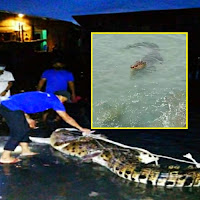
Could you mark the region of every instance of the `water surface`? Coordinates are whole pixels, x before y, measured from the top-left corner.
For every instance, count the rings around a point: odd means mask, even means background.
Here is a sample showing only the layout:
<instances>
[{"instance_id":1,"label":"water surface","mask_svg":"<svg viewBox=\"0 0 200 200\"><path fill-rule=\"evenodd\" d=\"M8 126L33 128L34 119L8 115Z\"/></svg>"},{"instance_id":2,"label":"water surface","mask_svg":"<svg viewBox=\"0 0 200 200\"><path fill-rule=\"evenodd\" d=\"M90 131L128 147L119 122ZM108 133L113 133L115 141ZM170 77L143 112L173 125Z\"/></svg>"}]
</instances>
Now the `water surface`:
<instances>
[{"instance_id":1,"label":"water surface","mask_svg":"<svg viewBox=\"0 0 200 200\"><path fill-rule=\"evenodd\" d=\"M136 34L98 34L93 36L93 127L184 127L186 119L186 36L183 34L148 34L144 35ZM163 61L158 60L152 63L145 68L134 72L130 70L130 65L134 64L136 61L148 56L152 57L155 52L153 48L142 45L133 45L145 42L156 45L159 47L156 51L162 57Z\"/></svg>"}]
</instances>

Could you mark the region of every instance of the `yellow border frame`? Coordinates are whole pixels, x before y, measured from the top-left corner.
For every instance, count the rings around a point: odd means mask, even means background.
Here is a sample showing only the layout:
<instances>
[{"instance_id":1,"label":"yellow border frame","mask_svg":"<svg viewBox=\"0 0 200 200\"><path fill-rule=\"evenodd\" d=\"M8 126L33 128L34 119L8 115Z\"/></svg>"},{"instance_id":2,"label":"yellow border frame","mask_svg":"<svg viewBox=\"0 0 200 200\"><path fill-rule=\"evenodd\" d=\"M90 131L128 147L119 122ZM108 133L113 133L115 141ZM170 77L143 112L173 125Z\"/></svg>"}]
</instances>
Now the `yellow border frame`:
<instances>
[{"instance_id":1,"label":"yellow border frame","mask_svg":"<svg viewBox=\"0 0 200 200\"><path fill-rule=\"evenodd\" d=\"M91 128L94 129L188 129L188 32L91 32ZM96 34L185 34L186 36L186 126L184 127L93 127L93 35Z\"/></svg>"}]
</instances>

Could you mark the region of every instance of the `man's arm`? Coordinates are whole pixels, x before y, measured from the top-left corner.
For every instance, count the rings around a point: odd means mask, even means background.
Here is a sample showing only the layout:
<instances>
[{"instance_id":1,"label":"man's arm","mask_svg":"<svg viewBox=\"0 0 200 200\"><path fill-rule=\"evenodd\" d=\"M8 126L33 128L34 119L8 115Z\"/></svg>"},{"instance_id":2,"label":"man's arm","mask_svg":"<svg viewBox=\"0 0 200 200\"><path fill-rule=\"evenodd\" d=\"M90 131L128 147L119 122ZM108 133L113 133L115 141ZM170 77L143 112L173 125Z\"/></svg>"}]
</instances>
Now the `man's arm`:
<instances>
[{"instance_id":1,"label":"man's arm","mask_svg":"<svg viewBox=\"0 0 200 200\"><path fill-rule=\"evenodd\" d=\"M45 78L41 78L39 82L37 87L37 91L41 91L42 87L43 87L46 81L46 79Z\"/></svg>"},{"instance_id":2,"label":"man's arm","mask_svg":"<svg viewBox=\"0 0 200 200\"><path fill-rule=\"evenodd\" d=\"M0 94L0 96L5 96L6 94L10 89L13 85L13 82L11 81L9 81L7 86L5 90Z\"/></svg>"},{"instance_id":3,"label":"man's arm","mask_svg":"<svg viewBox=\"0 0 200 200\"><path fill-rule=\"evenodd\" d=\"M83 128L71 117L64 111L56 111L58 114L65 122L78 129L82 132L86 132L88 133L91 131L89 129Z\"/></svg>"},{"instance_id":4,"label":"man's arm","mask_svg":"<svg viewBox=\"0 0 200 200\"><path fill-rule=\"evenodd\" d=\"M9 89L13 86L13 82L11 81L10 81L9 80L7 88L5 89L7 90L11 90Z\"/></svg>"},{"instance_id":5,"label":"man's arm","mask_svg":"<svg viewBox=\"0 0 200 200\"><path fill-rule=\"evenodd\" d=\"M75 93L75 86L73 81L69 81L69 83L68 81L69 87L71 91L71 94L72 98L71 96L72 103L74 101L76 96Z\"/></svg>"},{"instance_id":6,"label":"man's arm","mask_svg":"<svg viewBox=\"0 0 200 200\"><path fill-rule=\"evenodd\" d=\"M26 119L31 129L32 128L36 128L36 121L30 118L30 116L28 114L24 113Z\"/></svg>"}]
</instances>

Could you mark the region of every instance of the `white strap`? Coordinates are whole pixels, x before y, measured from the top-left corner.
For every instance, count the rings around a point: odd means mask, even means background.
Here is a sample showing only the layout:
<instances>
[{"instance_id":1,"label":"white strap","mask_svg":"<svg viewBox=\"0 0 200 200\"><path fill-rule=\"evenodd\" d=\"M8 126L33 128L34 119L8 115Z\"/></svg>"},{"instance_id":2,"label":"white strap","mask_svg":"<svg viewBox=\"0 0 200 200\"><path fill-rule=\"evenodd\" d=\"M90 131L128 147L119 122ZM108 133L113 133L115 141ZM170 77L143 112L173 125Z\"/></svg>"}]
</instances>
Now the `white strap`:
<instances>
[{"instance_id":1,"label":"white strap","mask_svg":"<svg viewBox=\"0 0 200 200\"><path fill-rule=\"evenodd\" d=\"M200 168L200 163L197 163L196 160L193 159L191 155L191 157L189 156L190 157L187 156L183 156L185 157L193 161L193 162L185 160L175 158L167 156L160 155L156 154L154 154L144 149L136 147L133 147L116 142L113 141L102 137L98 135L99 136L93 135L95 134L91 134L87 136L90 137L97 139L102 140L106 142L114 144L121 147L130 149L135 150L146 153L150 155L151 155L151 159L150 159L146 157L143 156L144 160L144 162L146 158L146 162L143 163L149 163L153 161L158 165L158 158L163 158L176 161L178 162L182 162L195 165L198 168ZM147 160L149 159L149 161Z\"/></svg>"}]
</instances>

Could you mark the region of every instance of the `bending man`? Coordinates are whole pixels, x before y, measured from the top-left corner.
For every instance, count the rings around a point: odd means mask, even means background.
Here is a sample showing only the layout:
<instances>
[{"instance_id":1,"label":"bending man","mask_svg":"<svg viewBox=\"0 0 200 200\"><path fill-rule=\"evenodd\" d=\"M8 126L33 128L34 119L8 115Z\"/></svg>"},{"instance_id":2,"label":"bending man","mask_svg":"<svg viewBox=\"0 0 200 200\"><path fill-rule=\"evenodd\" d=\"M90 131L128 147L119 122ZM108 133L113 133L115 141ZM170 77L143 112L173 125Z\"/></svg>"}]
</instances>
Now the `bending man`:
<instances>
[{"instance_id":1,"label":"bending man","mask_svg":"<svg viewBox=\"0 0 200 200\"><path fill-rule=\"evenodd\" d=\"M15 163L21 161L11 156L12 150L13 152L18 145L22 146L22 151L21 155L25 156L30 155L35 155L36 153L31 151L28 144L29 140L28 134L29 128L35 128L36 123L35 120L31 119L28 114L40 112L50 109L55 110L62 119L67 123L83 132L89 133L90 129L83 128L71 117L66 113L65 108L63 104L65 102L69 99L69 93L65 91L59 91L54 94L51 94L43 92L27 92L14 95L5 100L1 102L0 109L0 114L5 118L10 130L10 137L5 146L0 161L2 163Z\"/></svg>"}]
</instances>

